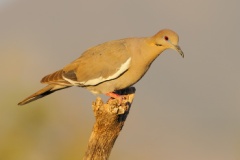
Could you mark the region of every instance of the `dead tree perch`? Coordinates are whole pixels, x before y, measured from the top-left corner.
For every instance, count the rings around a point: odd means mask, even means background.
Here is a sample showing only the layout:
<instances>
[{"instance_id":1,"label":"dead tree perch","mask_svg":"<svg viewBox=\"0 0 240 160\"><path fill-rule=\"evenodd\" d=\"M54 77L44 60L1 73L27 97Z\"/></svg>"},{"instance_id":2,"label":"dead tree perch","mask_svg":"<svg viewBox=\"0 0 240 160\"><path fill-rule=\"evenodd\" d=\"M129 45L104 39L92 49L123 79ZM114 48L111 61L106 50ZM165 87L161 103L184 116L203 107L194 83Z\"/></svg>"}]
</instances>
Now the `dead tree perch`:
<instances>
[{"instance_id":1,"label":"dead tree perch","mask_svg":"<svg viewBox=\"0 0 240 160\"><path fill-rule=\"evenodd\" d=\"M112 148L121 130L128 115L134 97L135 89L134 87L131 87L124 90L118 91L118 94L124 95L124 99L121 104L118 104L118 100L114 99L110 99L105 105L99 96L96 100L92 105L94 113L96 120L90 137L87 150L84 156L83 160L107 160L109 157Z\"/></svg>"}]
</instances>

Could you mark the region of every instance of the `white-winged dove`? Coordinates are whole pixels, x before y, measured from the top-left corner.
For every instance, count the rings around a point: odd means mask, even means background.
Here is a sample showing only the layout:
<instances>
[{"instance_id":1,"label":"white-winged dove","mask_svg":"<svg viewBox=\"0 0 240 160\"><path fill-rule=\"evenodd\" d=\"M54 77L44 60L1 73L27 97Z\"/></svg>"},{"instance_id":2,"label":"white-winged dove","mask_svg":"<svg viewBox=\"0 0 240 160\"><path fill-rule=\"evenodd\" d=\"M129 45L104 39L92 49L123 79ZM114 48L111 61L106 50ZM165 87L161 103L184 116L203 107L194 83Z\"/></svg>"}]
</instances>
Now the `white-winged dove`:
<instances>
[{"instance_id":1,"label":"white-winged dove","mask_svg":"<svg viewBox=\"0 0 240 160\"><path fill-rule=\"evenodd\" d=\"M40 82L47 84L47 86L17 104L19 105L23 105L43 97L56 91L73 86L83 87L95 94L105 94L116 99L120 96L115 93L115 91L130 87L141 79L149 68L152 62L166 49L173 49L178 51L183 58L184 55L178 44L179 39L177 33L169 29L165 29L160 31L152 37L136 38L131 38L109 41L86 50L80 57L62 69L44 77Z\"/></svg>"}]
</instances>

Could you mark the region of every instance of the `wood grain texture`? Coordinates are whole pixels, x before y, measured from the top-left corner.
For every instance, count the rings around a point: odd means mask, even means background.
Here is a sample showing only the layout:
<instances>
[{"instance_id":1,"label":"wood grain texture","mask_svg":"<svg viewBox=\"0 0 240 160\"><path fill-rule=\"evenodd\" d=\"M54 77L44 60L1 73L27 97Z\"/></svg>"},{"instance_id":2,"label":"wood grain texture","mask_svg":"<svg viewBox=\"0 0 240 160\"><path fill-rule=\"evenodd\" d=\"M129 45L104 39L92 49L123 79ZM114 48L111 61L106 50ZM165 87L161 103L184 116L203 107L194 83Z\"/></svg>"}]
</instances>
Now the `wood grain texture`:
<instances>
[{"instance_id":1,"label":"wood grain texture","mask_svg":"<svg viewBox=\"0 0 240 160\"><path fill-rule=\"evenodd\" d=\"M96 120L90 137L87 150L83 159L86 160L106 160L110 157L110 153L118 136L120 132L123 127L127 117L132 103L134 98L135 88L131 87L124 90L118 91L118 94L123 94L124 98L121 104L119 104L117 99L110 99L105 105L101 99L102 98L97 98L95 102L94 101L92 105L94 113Z\"/></svg>"}]
</instances>

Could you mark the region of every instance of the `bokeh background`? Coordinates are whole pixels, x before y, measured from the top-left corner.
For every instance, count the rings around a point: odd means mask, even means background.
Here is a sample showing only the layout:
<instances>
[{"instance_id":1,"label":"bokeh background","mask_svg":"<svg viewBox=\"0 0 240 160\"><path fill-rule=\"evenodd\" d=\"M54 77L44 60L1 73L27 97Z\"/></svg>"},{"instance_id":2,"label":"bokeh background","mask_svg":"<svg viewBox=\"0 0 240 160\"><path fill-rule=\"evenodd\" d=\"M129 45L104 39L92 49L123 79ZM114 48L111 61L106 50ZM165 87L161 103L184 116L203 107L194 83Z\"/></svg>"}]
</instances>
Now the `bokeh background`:
<instances>
[{"instance_id":1,"label":"bokeh background","mask_svg":"<svg viewBox=\"0 0 240 160\"><path fill-rule=\"evenodd\" d=\"M53 94L45 98L21 107L17 103L44 86L39 82L42 77L61 68L75 59L85 50L90 47L106 41L121 38L150 36L164 28L170 28L176 31L180 37L180 45L185 54L184 60L176 51L168 50L157 58L144 78L135 86L137 90L132 109L123 129L113 148L110 159L117 160L149 159L158 160L240 160L240 54L239 50L240 24L240 1L234 0L204 0L198 1L180 0L121 0L81 1L71 0L67 1L51 0L0 0L0 71L1 75L0 100L0 160L78 160L83 157L91 131L94 120L91 104L96 97L82 88L73 87Z\"/></svg>"}]
</instances>

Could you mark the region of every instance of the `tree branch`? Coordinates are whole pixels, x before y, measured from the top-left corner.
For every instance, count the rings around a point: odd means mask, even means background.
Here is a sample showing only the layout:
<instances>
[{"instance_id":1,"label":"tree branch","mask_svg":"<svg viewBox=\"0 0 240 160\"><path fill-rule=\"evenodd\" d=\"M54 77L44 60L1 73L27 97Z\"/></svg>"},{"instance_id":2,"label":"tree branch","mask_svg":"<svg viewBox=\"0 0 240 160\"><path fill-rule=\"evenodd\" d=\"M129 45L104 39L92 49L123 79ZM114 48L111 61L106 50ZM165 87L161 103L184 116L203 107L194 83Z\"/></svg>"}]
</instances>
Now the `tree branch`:
<instances>
[{"instance_id":1,"label":"tree branch","mask_svg":"<svg viewBox=\"0 0 240 160\"><path fill-rule=\"evenodd\" d=\"M105 105L99 96L96 100L92 105L94 113L96 120L90 137L87 150L83 159L86 160L107 160L109 157L112 148L122 128L127 117L132 103L134 98L135 88L131 87L120 91L117 91L117 95L118 94L124 95L124 99L123 99L121 104L119 104L117 99L110 99Z\"/></svg>"}]
</instances>

